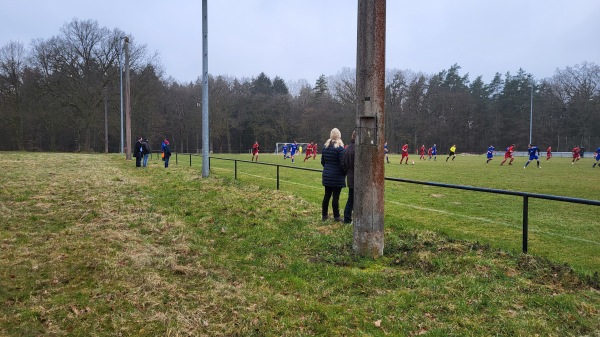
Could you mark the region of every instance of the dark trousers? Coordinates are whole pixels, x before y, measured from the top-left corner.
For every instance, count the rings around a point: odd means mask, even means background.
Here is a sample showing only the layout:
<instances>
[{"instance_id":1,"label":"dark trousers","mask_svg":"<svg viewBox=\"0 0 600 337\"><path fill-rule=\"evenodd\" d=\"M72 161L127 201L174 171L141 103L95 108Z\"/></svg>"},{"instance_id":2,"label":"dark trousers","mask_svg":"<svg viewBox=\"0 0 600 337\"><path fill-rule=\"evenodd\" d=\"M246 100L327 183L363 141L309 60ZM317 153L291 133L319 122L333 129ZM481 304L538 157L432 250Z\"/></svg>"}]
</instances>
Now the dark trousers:
<instances>
[{"instance_id":1,"label":"dark trousers","mask_svg":"<svg viewBox=\"0 0 600 337\"><path fill-rule=\"evenodd\" d=\"M332 199L332 207L334 218L340 218L339 203L339 198L341 191L342 187L331 187L325 186L325 193L322 204L322 216L325 217L328 215L328 208L330 199Z\"/></svg>"},{"instance_id":2,"label":"dark trousers","mask_svg":"<svg viewBox=\"0 0 600 337\"><path fill-rule=\"evenodd\" d=\"M353 209L353 201L354 197L353 188L349 188L347 202L344 211L344 222L351 222Z\"/></svg>"},{"instance_id":3,"label":"dark trousers","mask_svg":"<svg viewBox=\"0 0 600 337\"><path fill-rule=\"evenodd\" d=\"M142 155L141 153L137 153L135 157L136 157L136 167L141 167L141 163Z\"/></svg>"}]
</instances>

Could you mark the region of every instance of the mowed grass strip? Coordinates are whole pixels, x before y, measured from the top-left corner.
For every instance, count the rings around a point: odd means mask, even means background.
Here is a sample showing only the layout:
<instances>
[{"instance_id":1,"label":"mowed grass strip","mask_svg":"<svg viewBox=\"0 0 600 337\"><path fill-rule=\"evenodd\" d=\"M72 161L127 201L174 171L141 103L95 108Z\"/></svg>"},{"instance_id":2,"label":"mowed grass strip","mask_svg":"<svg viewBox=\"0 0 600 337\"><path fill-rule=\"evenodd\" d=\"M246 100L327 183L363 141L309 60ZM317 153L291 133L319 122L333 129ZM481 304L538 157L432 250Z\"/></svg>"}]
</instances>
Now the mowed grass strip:
<instances>
[{"instance_id":1,"label":"mowed grass strip","mask_svg":"<svg viewBox=\"0 0 600 337\"><path fill-rule=\"evenodd\" d=\"M147 169L135 169L133 163L117 155L3 153L0 158L1 182L0 266L0 335L19 336L60 335L202 336L419 335L513 336L518 335L594 335L600 331L600 295L596 279L583 277L566 266L532 255L514 254L485 243L451 238L439 232L422 229L414 216L403 220L403 225L386 224L386 255L375 260L352 256L352 226L320 221L319 203L291 192L260 187L266 176L249 172L238 181L220 176L217 166L209 179L201 179L199 167L181 163L164 170L160 161L152 161ZM293 178L286 187L304 188L320 200L321 188L296 182Z\"/></svg>"}]
</instances>

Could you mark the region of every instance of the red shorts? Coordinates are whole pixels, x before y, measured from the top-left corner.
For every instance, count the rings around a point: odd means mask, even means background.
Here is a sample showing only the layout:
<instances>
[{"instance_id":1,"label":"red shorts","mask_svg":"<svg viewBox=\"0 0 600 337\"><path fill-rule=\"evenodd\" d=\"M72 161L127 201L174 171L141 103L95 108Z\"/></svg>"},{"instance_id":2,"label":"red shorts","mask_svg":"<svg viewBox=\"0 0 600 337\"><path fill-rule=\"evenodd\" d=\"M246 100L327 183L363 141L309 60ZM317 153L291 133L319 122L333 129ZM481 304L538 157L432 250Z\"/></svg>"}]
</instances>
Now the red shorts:
<instances>
[{"instance_id":1,"label":"red shorts","mask_svg":"<svg viewBox=\"0 0 600 337\"><path fill-rule=\"evenodd\" d=\"M259 151L257 150L253 150L252 153L253 155L257 155Z\"/></svg>"},{"instance_id":2,"label":"red shorts","mask_svg":"<svg viewBox=\"0 0 600 337\"><path fill-rule=\"evenodd\" d=\"M573 159L577 159L581 157L580 156L579 154L573 154Z\"/></svg>"},{"instance_id":3,"label":"red shorts","mask_svg":"<svg viewBox=\"0 0 600 337\"><path fill-rule=\"evenodd\" d=\"M510 158L514 157L513 156L512 153L505 153L504 157L505 159Z\"/></svg>"},{"instance_id":4,"label":"red shorts","mask_svg":"<svg viewBox=\"0 0 600 337\"><path fill-rule=\"evenodd\" d=\"M404 152L402 152L402 158L407 157L408 157L408 153Z\"/></svg>"}]
</instances>

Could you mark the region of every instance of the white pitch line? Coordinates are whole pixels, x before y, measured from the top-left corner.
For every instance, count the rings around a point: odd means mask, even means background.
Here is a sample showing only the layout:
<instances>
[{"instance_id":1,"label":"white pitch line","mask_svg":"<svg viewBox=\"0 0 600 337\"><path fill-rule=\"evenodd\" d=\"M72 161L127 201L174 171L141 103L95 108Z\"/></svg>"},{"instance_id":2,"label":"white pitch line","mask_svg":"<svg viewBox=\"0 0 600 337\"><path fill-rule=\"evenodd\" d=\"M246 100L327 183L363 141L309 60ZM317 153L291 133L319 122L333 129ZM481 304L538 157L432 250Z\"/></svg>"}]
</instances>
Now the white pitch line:
<instances>
[{"instance_id":1,"label":"white pitch line","mask_svg":"<svg viewBox=\"0 0 600 337\"><path fill-rule=\"evenodd\" d=\"M455 213L443 210L435 209L419 206L401 203L394 201L388 201L387 202L402 206L408 207L420 210L424 210L434 212L460 217L467 218L467 219L476 220L493 224L496 224L516 229L522 229L522 226L514 225L509 223L496 221L486 218L472 216ZM600 245L600 242L574 237L533 229L529 229L528 231L542 234L559 237L572 240Z\"/></svg>"},{"instance_id":2,"label":"white pitch line","mask_svg":"<svg viewBox=\"0 0 600 337\"><path fill-rule=\"evenodd\" d=\"M415 209L434 212L475 220L517 229L522 229L522 226L520 226L504 222L501 222L486 218L472 216L460 214L443 210L435 209L414 205L406 204L394 201L386 200L386 202ZM538 233L551 236L554 236L566 239L600 245L600 242L591 240L568 236L534 229L529 229L530 232ZM313 185L309 185L290 181L285 181L286 183L298 185L315 189L321 189ZM264 179L276 181L276 179L245 173L237 172L245 175Z\"/></svg>"}]
</instances>

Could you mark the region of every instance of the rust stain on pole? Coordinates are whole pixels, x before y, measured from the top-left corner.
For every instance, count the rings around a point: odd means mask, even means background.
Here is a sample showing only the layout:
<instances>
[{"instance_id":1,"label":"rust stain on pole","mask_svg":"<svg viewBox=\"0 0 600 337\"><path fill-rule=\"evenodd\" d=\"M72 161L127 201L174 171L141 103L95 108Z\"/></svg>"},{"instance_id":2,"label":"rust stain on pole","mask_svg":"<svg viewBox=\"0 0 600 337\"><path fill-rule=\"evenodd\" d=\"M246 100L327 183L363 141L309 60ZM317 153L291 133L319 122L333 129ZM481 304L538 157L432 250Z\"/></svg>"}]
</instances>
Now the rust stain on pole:
<instances>
[{"instance_id":1,"label":"rust stain on pole","mask_svg":"<svg viewBox=\"0 0 600 337\"><path fill-rule=\"evenodd\" d=\"M384 139L384 103L385 81L385 60L386 0L358 0L357 65L357 90L358 100L356 118L357 137L356 142L355 173L355 195L353 249L357 255L378 257L383 254L384 238L384 157L383 149Z\"/></svg>"}]
</instances>

